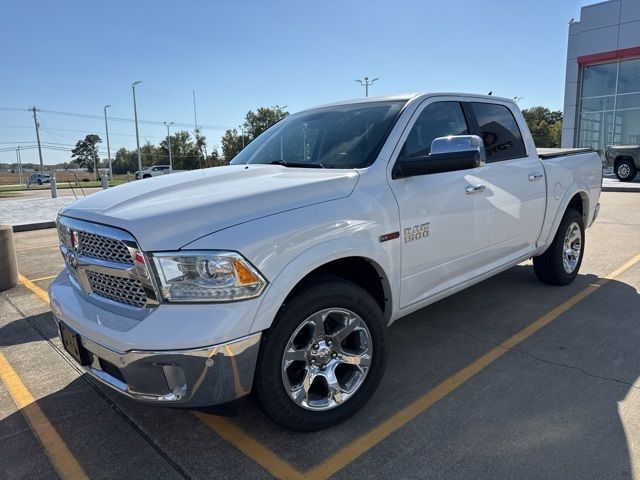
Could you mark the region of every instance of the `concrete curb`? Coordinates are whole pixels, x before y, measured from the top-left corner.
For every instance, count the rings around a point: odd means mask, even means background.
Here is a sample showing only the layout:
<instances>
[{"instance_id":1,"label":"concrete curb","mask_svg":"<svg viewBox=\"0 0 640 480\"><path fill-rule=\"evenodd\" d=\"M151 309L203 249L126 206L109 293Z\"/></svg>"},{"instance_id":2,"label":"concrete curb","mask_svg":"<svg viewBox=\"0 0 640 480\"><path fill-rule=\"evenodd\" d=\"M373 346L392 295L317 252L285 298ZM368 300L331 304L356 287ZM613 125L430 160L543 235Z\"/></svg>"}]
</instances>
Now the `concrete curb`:
<instances>
[{"instance_id":1,"label":"concrete curb","mask_svg":"<svg viewBox=\"0 0 640 480\"><path fill-rule=\"evenodd\" d=\"M640 192L640 183L639 185L631 187L625 187L607 186L603 186L602 191L605 192Z\"/></svg>"},{"instance_id":2,"label":"concrete curb","mask_svg":"<svg viewBox=\"0 0 640 480\"><path fill-rule=\"evenodd\" d=\"M12 226L14 232L23 232L44 229L54 228L57 226L54 220L49 222L43 222L27 224L21 224Z\"/></svg>"}]
</instances>

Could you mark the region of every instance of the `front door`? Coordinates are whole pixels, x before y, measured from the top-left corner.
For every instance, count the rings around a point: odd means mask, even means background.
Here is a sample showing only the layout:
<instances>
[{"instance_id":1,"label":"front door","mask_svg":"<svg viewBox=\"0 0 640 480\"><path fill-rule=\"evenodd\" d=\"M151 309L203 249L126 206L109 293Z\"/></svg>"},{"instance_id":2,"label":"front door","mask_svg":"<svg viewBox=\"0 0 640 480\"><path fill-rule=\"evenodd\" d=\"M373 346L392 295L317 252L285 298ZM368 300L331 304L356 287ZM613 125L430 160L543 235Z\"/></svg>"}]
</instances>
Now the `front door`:
<instances>
[{"instance_id":1,"label":"front door","mask_svg":"<svg viewBox=\"0 0 640 480\"><path fill-rule=\"evenodd\" d=\"M485 184L482 176L483 166L473 169L424 175L398 179L388 179L399 206L402 248L400 309L408 308L482 273L488 244L488 202L483 194L467 194L467 187ZM404 143L397 158L429 154L432 141L438 137L469 134L469 130L462 106L458 101L432 98L426 100L415 113L409 125L409 131L400 141Z\"/></svg>"}]
</instances>

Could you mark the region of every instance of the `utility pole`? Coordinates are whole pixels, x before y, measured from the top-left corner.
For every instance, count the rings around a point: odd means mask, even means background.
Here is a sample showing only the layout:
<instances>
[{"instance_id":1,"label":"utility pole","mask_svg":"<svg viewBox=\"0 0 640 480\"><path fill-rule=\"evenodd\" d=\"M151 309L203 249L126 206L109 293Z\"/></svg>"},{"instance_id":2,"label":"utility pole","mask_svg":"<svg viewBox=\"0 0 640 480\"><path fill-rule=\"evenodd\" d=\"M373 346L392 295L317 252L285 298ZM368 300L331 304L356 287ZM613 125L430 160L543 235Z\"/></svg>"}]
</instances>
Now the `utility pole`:
<instances>
[{"instance_id":1,"label":"utility pole","mask_svg":"<svg viewBox=\"0 0 640 480\"><path fill-rule=\"evenodd\" d=\"M107 113L107 109L112 105L107 105L103 107L104 109L105 126L106 134L107 147L108 157L109 172L111 180L113 180L112 159L111 161L110 151L109 134L108 130Z\"/></svg>"},{"instance_id":2,"label":"utility pole","mask_svg":"<svg viewBox=\"0 0 640 480\"><path fill-rule=\"evenodd\" d=\"M18 146L16 150L16 154L17 158L18 168L20 182L21 188L23 183L22 169L20 153L20 146Z\"/></svg>"},{"instance_id":3,"label":"utility pole","mask_svg":"<svg viewBox=\"0 0 640 480\"><path fill-rule=\"evenodd\" d=\"M370 79L366 76L361 80L354 80L359 83L363 86L365 87L365 97L368 97L368 92L369 86L373 84L376 81L380 79L378 78Z\"/></svg>"},{"instance_id":4,"label":"utility pole","mask_svg":"<svg viewBox=\"0 0 640 480\"><path fill-rule=\"evenodd\" d=\"M141 149L140 148L139 135L137 113L136 101L135 88L137 84L143 83L140 81L136 81L132 83L133 97L134 113L135 129L136 135L137 151L138 169L139 175L138 179L142 179L143 175L142 170Z\"/></svg>"},{"instance_id":5,"label":"utility pole","mask_svg":"<svg viewBox=\"0 0 640 480\"><path fill-rule=\"evenodd\" d=\"M33 106L32 109L35 126L37 141L40 165L40 173L43 173L43 161L41 147L39 131L39 123L37 119L37 113L36 115L37 110L36 106Z\"/></svg>"},{"instance_id":6,"label":"utility pole","mask_svg":"<svg viewBox=\"0 0 640 480\"><path fill-rule=\"evenodd\" d=\"M195 90L192 91L193 96L193 100L194 120L194 128L197 133L198 131L197 117L196 110L196 99Z\"/></svg>"},{"instance_id":7,"label":"utility pole","mask_svg":"<svg viewBox=\"0 0 640 480\"><path fill-rule=\"evenodd\" d=\"M174 124L174 122L169 122L171 123L164 122L164 124L167 128L168 149L169 151L169 161L170 169L171 173L173 171L172 154L171 146L170 131L170 126Z\"/></svg>"}]
</instances>

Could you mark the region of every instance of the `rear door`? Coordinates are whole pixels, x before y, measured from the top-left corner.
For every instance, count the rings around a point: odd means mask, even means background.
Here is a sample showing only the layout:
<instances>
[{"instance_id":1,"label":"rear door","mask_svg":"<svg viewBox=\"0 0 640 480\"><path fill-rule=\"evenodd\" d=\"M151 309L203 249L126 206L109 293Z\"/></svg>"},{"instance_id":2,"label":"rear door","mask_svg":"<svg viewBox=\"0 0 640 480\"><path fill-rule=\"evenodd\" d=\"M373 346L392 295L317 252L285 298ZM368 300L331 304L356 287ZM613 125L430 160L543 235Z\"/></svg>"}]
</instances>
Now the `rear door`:
<instances>
[{"instance_id":1,"label":"rear door","mask_svg":"<svg viewBox=\"0 0 640 480\"><path fill-rule=\"evenodd\" d=\"M486 197L492 207L489 213L489 249L487 253L487 269L491 270L533 251L541 230L544 214L546 198L546 183L543 166L533 145L526 145L521 132L527 125L519 126L507 102L503 103L479 100L467 103L473 119L472 130L484 140L487 158L487 163L483 172L483 177L487 184Z\"/></svg>"},{"instance_id":2,"label":"rear door","mask_svg":"<svg viewBox=\"0 0 640 480\"><path fill-rule=\"evenodd\" d=\"M481 194L467 194L466 187L487 183L481 178L483 167L466 170L437 173L398 179L394 179L389 174L389 182L399 207L402 247L400 308L408 308L482 273L488 244L488 204ZM461 103L452 97L426 99L414 114L400 142L401 148L397 158L426 155L430 152L431 142L437 137L469 134L469 128Z\"/></svg>"}]
</instances>

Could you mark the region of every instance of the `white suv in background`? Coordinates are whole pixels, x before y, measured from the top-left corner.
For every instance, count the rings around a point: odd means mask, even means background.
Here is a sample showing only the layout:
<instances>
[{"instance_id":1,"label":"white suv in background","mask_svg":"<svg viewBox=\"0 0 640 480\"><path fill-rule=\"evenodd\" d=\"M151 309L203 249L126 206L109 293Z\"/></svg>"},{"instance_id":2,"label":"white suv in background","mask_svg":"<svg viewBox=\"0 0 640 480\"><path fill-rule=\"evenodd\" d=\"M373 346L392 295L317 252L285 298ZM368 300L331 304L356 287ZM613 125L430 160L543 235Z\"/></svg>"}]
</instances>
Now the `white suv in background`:
<instances>
[{"instance_id":1,"label":"white suv in background","mask_svg":"<svg viewBox=\"0 0 640 480\"><path fill-rule=\"evenodd\" d=\"M150 167L142 171L142 179L166 174L173 173L173 171L169 165L155 165L157 166ZM140 179L140 173L137 171L135 175L136 179Z\"/></svg>"}]
</instances>

